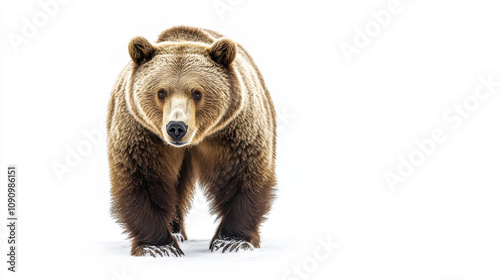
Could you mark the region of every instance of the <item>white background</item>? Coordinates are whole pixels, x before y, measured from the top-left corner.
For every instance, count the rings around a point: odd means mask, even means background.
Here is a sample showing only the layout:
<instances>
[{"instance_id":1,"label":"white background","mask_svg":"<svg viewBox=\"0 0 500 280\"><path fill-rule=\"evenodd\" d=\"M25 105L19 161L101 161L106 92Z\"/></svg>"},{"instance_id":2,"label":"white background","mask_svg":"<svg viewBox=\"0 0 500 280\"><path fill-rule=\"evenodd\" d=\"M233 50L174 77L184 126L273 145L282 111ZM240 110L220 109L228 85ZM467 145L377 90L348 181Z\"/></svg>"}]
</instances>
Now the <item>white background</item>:
<instances>
[{"instance_id":1,"label":"white background","mask_svg":"<svg viewBox=\"0 0 500 280\"><path fill-rule=\"evenodd\" d=\"M26 24L45 11L39 1L1 1L1 171L1 273L11 279L145 279L181 277L185 279L324 279L447 280L500 279L500 177L500 86L488 97L474 104L474 93L482 77L500 81L500 18L498 1L418 1L400 0L398 9L384 25L374 24L374 14L387 9L390 0L364 1L257 1L236 0L182 1L70 1L61 5L18 47L10 42L13 33L21 36ZM127 45L132 36L142 35L154 42L162 30L177 25L189 25L213 29L242 44L251 54L263 73L279 114L278 163L278 196L268 220L262 227L262 250L226 255L208 252L208 242L216 227L201 196L197 196L195 206L188 219L187 232L192 241L182 244L186 257L154 259L129 257L128 243L109 213L109 183L105 141L99 125L105 117L109 93L120 70L129 60ZM19 171L18 273L6 272L6 169L8 164L16 164ZM447 140L437 145L402 182L391 188L383 176L387 171L397 175L401 157L407 159L419 149L414 141L430 137L435 129L443 129ZM94 133L96 140L87 153L58 179L53 164L67 165L67 157L80 146L88 144L86 133ZM460 125L443 119L443 114L466 100L474 107ZM359 29L368 27L372 32L368 42L347 59L340 47L344 43L355 47ZM333 240L338 246L330 252L323 249L319 240ZM321 259L314 253L321 249Z\"/></svg>"}]
</instances>

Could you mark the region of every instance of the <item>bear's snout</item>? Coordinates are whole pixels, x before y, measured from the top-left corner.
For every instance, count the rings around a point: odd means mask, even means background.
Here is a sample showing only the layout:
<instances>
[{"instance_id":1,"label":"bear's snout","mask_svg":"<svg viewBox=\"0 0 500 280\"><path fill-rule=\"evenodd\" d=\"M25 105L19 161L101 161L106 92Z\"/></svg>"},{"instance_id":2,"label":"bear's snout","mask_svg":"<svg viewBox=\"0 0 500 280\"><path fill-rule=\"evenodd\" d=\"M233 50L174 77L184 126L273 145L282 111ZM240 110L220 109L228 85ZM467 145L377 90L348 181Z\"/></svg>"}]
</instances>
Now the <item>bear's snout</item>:
<instances>
[{"instance_id":1,"label":"bear's snout","mask_svg":"<svg viewBox=\"0 0 500 280\"><path fill-rule=\"evenodd\" d=\"M177 142L179 141L186 135L188 127L184 122L180 121L172 121L170 122L169 122L166 128L167 133L173 140Z\"/></svg>"}]
</instances>

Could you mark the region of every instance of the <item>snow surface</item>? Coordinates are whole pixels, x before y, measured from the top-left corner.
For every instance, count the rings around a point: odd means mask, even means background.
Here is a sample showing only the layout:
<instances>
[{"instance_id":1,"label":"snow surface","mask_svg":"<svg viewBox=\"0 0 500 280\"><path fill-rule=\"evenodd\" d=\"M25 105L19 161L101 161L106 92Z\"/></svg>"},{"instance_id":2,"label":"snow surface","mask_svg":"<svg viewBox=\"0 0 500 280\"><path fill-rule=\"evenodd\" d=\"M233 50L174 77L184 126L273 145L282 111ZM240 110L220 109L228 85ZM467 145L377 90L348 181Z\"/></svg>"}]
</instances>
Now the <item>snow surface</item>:
<instances>
[{"instance_id":1,"label":"snow surface","mask_svg":"<svg viewBox=\"0 0 500 280\"><path fill-rule=\"evenodd\" d=\"M122 279L114 274L125 275L131 279L146 279L164 274L166 279L171 277L189 279L281 279L291 266L289 262L294 256L300 260L302 255L307 256L307 250L302 242L292 239L275 239L263 240L262 248L251 251L243 251L228 253L212 252L208 249L210 240L201 240L195 239L180 243L185 255L181 257L136 257L130 256L130 244L124 241L120 242L96 243L86 248L85 253L89 268L85 271L81 271L81 275L74 275L79 279L84 279L91 276L100 279Z\"/></svg>"}]
</instances>

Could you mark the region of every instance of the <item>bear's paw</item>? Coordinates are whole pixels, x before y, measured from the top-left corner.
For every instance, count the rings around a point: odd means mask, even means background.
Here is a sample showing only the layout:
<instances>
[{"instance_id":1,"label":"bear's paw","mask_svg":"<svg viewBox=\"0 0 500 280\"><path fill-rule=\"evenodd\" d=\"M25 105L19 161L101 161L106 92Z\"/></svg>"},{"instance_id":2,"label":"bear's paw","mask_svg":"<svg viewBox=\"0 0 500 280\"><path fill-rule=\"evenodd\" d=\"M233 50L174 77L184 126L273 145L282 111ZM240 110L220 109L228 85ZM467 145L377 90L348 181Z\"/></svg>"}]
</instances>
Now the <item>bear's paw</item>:
<instances>
[{"instance_id":1,"label":"bear's paw","mask_svg":"<svg viewBox=\"0 0 500 280\"><path fill-rule=\"evenodd\" d=\"M157 257L180 257L184 255L183 251L179 248L173 243L166 245L142 245L137 247L135 251L135 255L138 256L151 256L156 258Z\"/></svg>"},{"instance_id":2,"label":"bear's paw","mask_svg":"<svg viewBox=\"0 0 500 280\"><path fill-rule=\"evenodd\" d=\"M254 250L254 246L250 243L246 241L237 239L227 238L223 238L221 239L215 239L212 244L211 249L212 253L214 251L219 251L223 253L226 252L238 252L239 250L248 251L252 251Z\"/></svg>"}]
</instances>

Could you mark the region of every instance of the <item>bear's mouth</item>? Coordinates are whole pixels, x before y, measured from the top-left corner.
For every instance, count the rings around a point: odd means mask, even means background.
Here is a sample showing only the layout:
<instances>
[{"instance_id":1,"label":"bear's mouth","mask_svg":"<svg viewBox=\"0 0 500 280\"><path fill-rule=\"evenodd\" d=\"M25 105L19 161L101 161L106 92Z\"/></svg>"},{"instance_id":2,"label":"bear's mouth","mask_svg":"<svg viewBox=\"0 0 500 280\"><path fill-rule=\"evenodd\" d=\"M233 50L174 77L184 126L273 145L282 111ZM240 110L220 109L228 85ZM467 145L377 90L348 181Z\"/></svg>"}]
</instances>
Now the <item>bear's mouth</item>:
<instances>
[{"instance_id":1,"label":"bear's mouth","mask_svg":"<svg viewBox=\"0 0 500 280\"><path fill-rule=\"evenodd\" d=\"M169 141L170 144L174 146L180 147L186 145L187 143L188 142L173 141Z\"/></svg>"}]
</instances>

